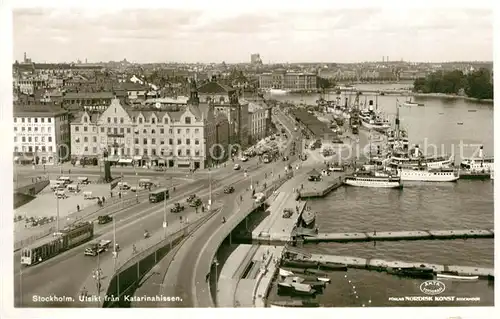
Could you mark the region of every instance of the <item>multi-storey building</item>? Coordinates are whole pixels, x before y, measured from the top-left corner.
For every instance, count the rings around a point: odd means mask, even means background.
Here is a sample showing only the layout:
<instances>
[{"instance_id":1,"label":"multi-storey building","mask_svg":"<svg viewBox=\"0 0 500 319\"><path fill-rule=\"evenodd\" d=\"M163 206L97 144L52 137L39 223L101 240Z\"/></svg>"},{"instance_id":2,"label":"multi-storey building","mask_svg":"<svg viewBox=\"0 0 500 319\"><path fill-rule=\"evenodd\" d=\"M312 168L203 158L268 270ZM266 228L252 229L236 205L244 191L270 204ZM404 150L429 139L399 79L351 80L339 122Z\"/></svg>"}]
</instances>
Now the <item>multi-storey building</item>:
<instances>
[{"instance_id":1,"label":"multi-storey building","mask_svg":"<svg viewBox=\"0 0 500 319\"><path fill-rule=\"evenodd\" d=\"M60 107L49 104L30 104L26 105L16 105L13 110L14 130L14 160L19 163L52 164L69 160L71 150L70 143L70 135L68 113Z\"/></svg>"},{"instance_id":2,"label":"multi-storey building","mask_svg":"<svg viewBox=\"0 0 500 319\"><path fill-rule=\"evenodd\" d=\"M108 160L120 164L131 164L141 166L157 165L171 167L205 168L210 162L208 150L215 141L213 111L207 104L198 104L196 95L193 95L189 104L180 111L172 112L153 109L133 109L121 103L119 99L113 99L110 106L101 114L93 118L85 111L80 113L75 122L71 124L72 140L73 145L72 154L73 158L99 158L107 149Z\"/></svg>"},{"instance_id":3,"label":"multi-storey building","mask_svg":"<svg viewBox=\"0 0 500 319\"><path fill-rule=\"evenodd\" d=\"M248 128L249 126L248 143L253 144L267 136L269 132L270 111L269 107L261 105L260 104L244 100L240 102L244 105L246 104L248 108Z\"/></svg>"},{"instance_id":4,"label":"multi-storey building","mask_svg":"<svg viewBox=\"0 0 500 319\"><path fill-rule=\"evenodd\" d=\"M63 100L63 105L65 106L77 104L81 106L83 110L84 109L101 109L110 105L111 100L115 98L115 94L112 92L80 92L76 93L72 92L64 93Z\"/></svg>"},{"instance_id":5,"label":"multi-storey building","mask_svg":"<svg viewBox=\"0 0 500 319\"><path fill-rule=\"evenodd\" d=\"M241 148L245 149L248 145L249 126L248 125L248 104L239 104L237 92L234 88L219 83L214 80L204 84L197 88L201 100L213 106L215 114L223 114L228 120L230 128L230 134L229 138L231 144L238 144Z\"/></svg>"},{"instance_id":6,"label":"multi-storey building","mask_svg":"<svg viewBox=\"0 0 500 319\"><path fill-rule=\"evenodd\" d=\"M311 90L315 90L317 87L317 75L312 73L300 73L292 72L288 73L285 71L278 71L271 73L266 73L259 75L259 87L262 89L282 89L296 91Z\"/></svg>"},{"instance_id":7,"label":"multi-storey building","mask_svg":"<svg viewBox=\"0 0 500 319\"><path fill-rule=\"evenodd\" d=\"M43 88L47 86L47 81L38 77L26 77L24 78L19 78L14 81L14 88L17 88L21 93L25 94L30 95L34 94L35 90L39 88Z\"/></svg>"}]
</instances>

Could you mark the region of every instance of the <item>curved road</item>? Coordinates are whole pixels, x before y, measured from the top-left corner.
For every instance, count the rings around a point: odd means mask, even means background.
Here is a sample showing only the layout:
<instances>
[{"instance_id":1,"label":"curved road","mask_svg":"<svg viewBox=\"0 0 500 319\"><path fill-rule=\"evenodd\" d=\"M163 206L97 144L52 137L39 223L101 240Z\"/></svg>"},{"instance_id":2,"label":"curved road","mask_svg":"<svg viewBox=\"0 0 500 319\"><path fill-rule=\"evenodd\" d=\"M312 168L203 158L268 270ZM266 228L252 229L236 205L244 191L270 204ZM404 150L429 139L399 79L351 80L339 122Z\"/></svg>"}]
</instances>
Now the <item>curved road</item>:
<instances>
[{"instance_id":1,"label":"curved road","mask_svg":"<svg viewBox=\"0 0 500 319\"><path fill-rule=\"evenodd\" d=\"M20 252L14 254L14 297L16 306L57 307L72 306L72 304L50 303L36 303L32 301L33 295L46 296L78 296L81 285L97 265L97 258L83 256L84 244L52 258L40 264L30 267L20 267ZM153 204L145 202L115 213L116 238L121 247L124 247L135 244L140 251L144 228L152 232L161 229L164 216L163 203ZM179 214L170 214L170 207L173 202L185 202L185 198L189 195L195 193L207 202L209 185L208 179L204 178L189 184L178 187L167 203L167 222L173 221L184 215L190 208L186 205L186 211ZM223 186L236 183L236 187L247 187L249 183L244 177L242 171L234 171L229 166L225 169L220 171L212 176L212 201L218 200L226 196L222 190ZM94 238L112 239L112 223L104 225L96 225ZM250 168L256 166L255 159L241 165ZM111 254L103 254L100 258L104 263L106 258L111 258Z\"/></svg>"},{"instance_id":2,"label":"curved road","mask_svg":"<svg viewBox=\"0 0 500 319\"><path fill-rule=\"evenodd\" d=\"M199 260L207 244L213 235L221 226L221 216L225 216L227 220L238 211L235 199L226 203L222 211L216 217L211 219L191 236L176 253L164 280L164 287L162 291L164 296L180 297L182 301L171 303L162 303L158 306L169 307L195 307L199 303L195 300L196 290L202 285L195 286L197 282L203 282L209 269L202 269ZM288 130L292 139L298 136L293 131L294 123L279 110L278 115L279 120ZM277 161L264 165L266 171L273 170L274 173L283 172L283 162ZM254 180L264 180L265 171L260 168L258 172L254 172L255 175ZM294 157L289 157L292 163L298 154L298 151ZM287 145L288 150L291 145Z\"/></svg>"}]
</instances>

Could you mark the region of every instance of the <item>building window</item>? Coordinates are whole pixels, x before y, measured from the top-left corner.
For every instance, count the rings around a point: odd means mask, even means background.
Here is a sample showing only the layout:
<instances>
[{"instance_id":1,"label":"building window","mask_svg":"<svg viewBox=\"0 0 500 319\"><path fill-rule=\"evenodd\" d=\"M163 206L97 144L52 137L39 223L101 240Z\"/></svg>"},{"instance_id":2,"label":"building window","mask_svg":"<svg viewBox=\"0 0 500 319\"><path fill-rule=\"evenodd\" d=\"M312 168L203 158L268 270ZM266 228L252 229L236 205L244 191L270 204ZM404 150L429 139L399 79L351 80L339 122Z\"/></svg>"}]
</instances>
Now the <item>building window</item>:
<instances>
[{"instance_id":1,"label":"building window","mask_svg":"<svg viewBox=\"0 0 500 319\"><path fill-rule=\"evenodd\" d=\"M142 124L143 122L141 117L139 117L138 120L139 120L139 124Z\"/></svg>"},{"instance_id":2,"label":"building window","mask_svg":"<svg viewBox=\"0 0 500 319\"><path fill-rule=\"evenodd\" d=\"M93 142L96 143L97 141L97 137L95 136L93 136Z\"/></svg>"},{"instance_id":3,"label":"building window","mask_svg":"<svg viewBox=\"0 0 500 319\"><path fill-rule=\"evenodd\" d=\"M161 146L162 145L166 144L165 143L165 142L162 138L160 141Z\"/></svg>"},{"instance_id":4,"label":"building window","mask_svg":"<svg viewBox=\"0 0 500 319\"><path fill-rule=\"evenodd\" d=\"M84 149L85 152L88 152L88 146L85 146Z\"/></svg>"},{"instance_id":5,"label":"building window","mask_svg":"<svg viewBox=\"0 0 500 319\"><path fill-rule=\"evenodd\" d=\"M50 135L48 138L48 142L52 142L52 138Z\"/></svg>"},{"instance_id":6,"label":"building window","mask_svg":"<svg viewBox=\"0 0 500 319\"><path fill-rule=\"evenodd\" d=\"M28 137L28 142L32 142L32 137Z\"/></svg>"},{"instance_id":7,"label":"building window","mask_svg":"<svg viewBox=\"0 0 500 319\"><path fill-rule=\"evenodd\" d=\"M143 155L148 155L148 149L144 148L143 151Z\"/></svg>"},{"instance_id":8,"label":"building window","mask_svg":"<svg viewBox=\"0 0 500 319\"><path fill-rule=\"evenodd\" d=\"M111 118L109 117L107 117L107 123L111 123Z\"/></svg>"},{"instance_id":9,"label":"building window","mask_svg":"<svg viewBox=\"0 0 500 319\"><path fill-rule=\"evenodd\" d=\"M124 122L124 118L122 117L120 117L120 123L123 124Z\"/></svg>"},{"instance_id":10,"label":"building window","mask_svg":"<svg viewBox=\"0 0 500 319\"><path fill-rule=\"evenodd\" d=\"M92 132L94 132L94 134L97 130L97 128L96 127L92 127ZM43 131L43 130L42 129L42 131Z\"/></svg>"},{"instance_id":11,"label":"building window","mask_svg":"<svg viewBox=\"0 0 500 319\"><path fill-rule=\"evenodd\" d=\"M143 143L144 145L149 144L147 142L147 138L143 138Z\"/></svg>"},{"instance_id":12,"label":"building window","mask_svg":"<svg viewBox=\"0 0 500 319\"><path fill-rule=\"evenodd\" d=\"M181 139L177 139L177 145L181 145L182 144Z\"/></svg>"},{"instance_id":13,"label":"building window","mask_svg":"<svg viewBox=\"0 0 500 319\"><path fill-rule=\"evenodd\" d=\"M156 156L156 149L153 148L151 151L152 151L152 155L155 156Z\"/></svg>"},{"instance_id":14,"label":"building window","mask_svg":"<svg viewBox=\"0 0 500 319\"><path fill-rule=\"evenodd\" d=\"M186 155L189 156L190 156L190 149L186 149Z\"/></svg>"},{"instance_id":15,"label":"building window","mask_svg":"<svg viewBox=\"0 0 500 319\"><path fill-rule=\"evenodd\" d=\"M52 146L49 146L48 149L49 152L52 152L53 150Z\"/></svg>"},{"instance_id":16,"label":"building window","mask_svg":"<svg viewBox=\"0 0 500 319\"><path fill-rule=\"evenodd\" d=\"M52 118L48 118L47 121L48 119L48 123L51 123L52 121L51 122ZM24 121L23 120L23 122L24 122Z\"/></svg>"},{"instance_id":17,"label":"building window","mask_svg":"<svg viewBox=\"0 0 500 319\"><path fill-rule=\"evenodd\" d=\"M182 150L180 149L178 149L177 154L178 152L178 156L182 156Z\"/></svg>"},{"instance_id":18,"label":"building window","mask_svg":"<svg viewBox=\"0 0 500 319\"><path fill-rule=\"evenodd\" d=\"M75 126L75 132L79 132L79 126Z\"/></svg>"},{"instance_id":19,"label":"building window","mask_svg":"<svg viewBox=\"0 0 500 319\"><path fill-rule=\"evenodd\" d=\"M138 138L134 138L134 144L139 144L139 139Z\"/></svg>"},{"instance_id":20,"label":"building window","mask_svg":"<svg viewBox=\"0 0 500 319\"><path fill-rule=\"evenodd\" d=\"M84 132L87 132L88 131L88 127L86 126L84 126Z\"/></svg>"},{"instance_id":21,"label":"building window","mask_svg":"<svg viewBox=\"0 0 500 319\"><path fill-rule=\"evenodd\" d=\"M108 127L107 129L107 133L111 133L112 129L111 131L111 127Z\"/></svg>"},{"instance_id":22,"label":"building window","mask_svg":"<svg viewBox=\"0 0 500 319\"><path fill-rule=\"evenodd\" d=\"M181 134L181 129L177 129L177 133L180 134Z\"/></svg>"},{"instance_id":23,"label":"building window","mask_svg":"<svg viewBox=\"0 0 500 319\"><path fill-rule=\"evenodd\" d=\"M115 128L113 128L113 132L114 134L118 134L118 130L115 126Z\"/></svg>"},{"instance_id":24,"label":"building window","mask_svg":"<svg viewBox=\"0 0 500 319\"><path fill-rule=\"evenodd\" d=\"M105 132L105 128L103 127L100 128L101 133L104 133Z\"/></svg>"},{"instance_id":25,"label":"building window","mask_svg":"<svg viewBox=\"0 0 500 319\"><path fill-rule=\"evenodd\" d=\"M156 143L156 142L155 138L152 138L151 143L153 145L157 144Z\"/></svg>"},{"instance_id":26,"label":"building window","mask_svg":"<svg viewBox=\"0 0 500 319\"><path fill-rule=\"evenodd\" d=\"M135 154L136 156L141 154L139 154L140 151L137 147L135 150Z\"/></svg>"},{"instance_id":27,"label":"building window","mask_svg":"<svg viewBox=\"0 0 500 319\"><path fill-rule=\"evenodd\" d=\"M151 134L155 134L155 130L153 128L151 131Z\"/></svg>"},{"instance_id":28,"label":"building window","mask_svg":"<svg viewBox=\"0 0 500 319\"><path fill-rule=\"evenodd\" d=\"M14 136L14 142L17 142L17 138L18 137Z\"/></svg>"},{"instance_id":29,"label":"building window","mask_svg":"<svg viewBox=\"0 0 500 319\"><path fill-rule=\"evenodd\" d=\"M191 117L185 117L185 124L191 124Z\"/></svg>"},{"instance_id":30,"label":"building window","mask_svg":"<svg viewBox=\"0 0 500 319\"><path fill-rule=\"evenodd\" d=\"M186 145L190 145L190 139L188 139L190 138L186 139Z\"/></svg>"},{"instance_id":31,"label":"building window","mask_svg":"<svg viewBox=\"0 0 500 319\"><path fill-rule=\"evenodd\" d=\"M171 129L169 129L169 134L172 134L173 132L173 130Z\"/></svg>"},{"instance_id":32,"label":"building window","mask_svg":"<svg viewBox=\"0 0 500 319\"><path fill-rule=\"evenodd\" d=\"M131 133L131 129L129 128L127 128L127 133Z\"/></svg>"},{"instance_id":33,"label":"building window","mask_svg":"<svg viewBox=\"0 0 500 319\"><path fill-rule=\"evenodd\" d=\"M123 134L124 134L124 128L120 128L120 133Z\"/></svg>"},{"instance_id":34,"label":"building window","mask_svg":"<svg viewBox=\"0 0 500 319\"><path fill-rule=\"evenodd\" d=\"M199 156L200 155L200 151L199 150L195 150L195 156Z\"/></svg>"},{"instance_id":35,"label":"building window","mask_svg":"<svg viewBox=\"0 0 500 319\"><path fill-rule=\"evenodd\" d=\"M87 117L85 116L84 115L83 120L86 124L88 121Z\"/></svg>"},{"instance_id":36,"label":"building window","mask_svg":"<svg viewBox=\"0 0 500 319\"><path fill-rule=\"evenodd\" d=\"M154 124L155 124L155 118L151 118L151 123Z\"/></svg>"},{"instance_id":37,"label":"building window","mask_svg":"<svg viewBox=\"0 0 500 319\"><path fill-rule=\"evenodd\" d=\"M162 127L160 130L160 134L164 134L164 130Z\"/></svg>"},{"instance_id":38,"label":"building window","mask_svg":"<svg viewBox=\"0 0 500 319\"><path fill-rule=\"evenodd\" d=\"M88 141L88 137L85 136L84 138L84 142L87 143Z\"/></svg>"},{"instance_id":39,"label":"building window","mask_svg":"<svg viewBox=\"0 0 500 319\"><path fill-rule=\"evenodd\" d=\"M168 124L168 118L165 117L164 120L164 124Z\"/></svg>"},{"instance_id":40,"label":"building window","mask_svg":"<svg viewBox=\"0 0 500 319\"><path fill-rule=\"evenodd\" d=\"M116 117L114 117L113 120L113 121L116 125L118 122Z\"/></svg>"},{"instance_id":41,"label":"building window","mask_svg":"<svg viewBox=\"0 0 500 319\"><path fill-rule=\"evenodd\" d=\"M197 139L195 139L195 145L199 145L199 140Z\"/></svg>"},{"instance_id":42,"label":"building window","mask_svg":"<svg viewBox=\"0 0 500 319\"><path fill-rule=\"evenodd\" d=\"M41 142L45 142L45 138L43 135L41 138Z\"/></svg>"},{"instance_id":43,"label":"building window","mask_svg":"<svg viewBox=\"0 0 500 319\"><path fill-rule=\"evenodd\" d=\"M170 138L169 141L169 145L173 145L173 139Z\"/></svg>"},{"instance_id":44,"label":"building window","mask_svg":"<svg viewBox=\"0 0 500 319\"><path fill-rule=\"evenodd\" d=\"M93 147L92 150L92 151L94 154L97 153L97 147Z\"/></svg>"}]
</instances>

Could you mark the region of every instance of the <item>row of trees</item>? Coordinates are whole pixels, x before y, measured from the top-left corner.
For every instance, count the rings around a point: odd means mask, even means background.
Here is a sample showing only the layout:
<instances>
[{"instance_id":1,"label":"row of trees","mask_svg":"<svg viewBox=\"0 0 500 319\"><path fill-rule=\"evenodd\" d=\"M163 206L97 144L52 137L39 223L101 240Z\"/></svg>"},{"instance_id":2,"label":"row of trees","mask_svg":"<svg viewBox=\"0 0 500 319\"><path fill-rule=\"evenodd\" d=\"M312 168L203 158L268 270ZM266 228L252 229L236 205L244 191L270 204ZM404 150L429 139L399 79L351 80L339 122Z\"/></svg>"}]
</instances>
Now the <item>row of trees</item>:
<instances>
[{"instance_id":1,"label":"row of trees","mask_svg":"<svg viewBox=\"0 0 500 319\"><path fill-rule=\"evenodd\" d=\"M476 71L466 74L459 70L449 71L439 71L431 73L425 78L419 78L414 81L414 92L431 93L458 94L464 94L470 97L480 99L493 99L493 85L490 71L482 68Z\"/></svg>"}]
</instances>

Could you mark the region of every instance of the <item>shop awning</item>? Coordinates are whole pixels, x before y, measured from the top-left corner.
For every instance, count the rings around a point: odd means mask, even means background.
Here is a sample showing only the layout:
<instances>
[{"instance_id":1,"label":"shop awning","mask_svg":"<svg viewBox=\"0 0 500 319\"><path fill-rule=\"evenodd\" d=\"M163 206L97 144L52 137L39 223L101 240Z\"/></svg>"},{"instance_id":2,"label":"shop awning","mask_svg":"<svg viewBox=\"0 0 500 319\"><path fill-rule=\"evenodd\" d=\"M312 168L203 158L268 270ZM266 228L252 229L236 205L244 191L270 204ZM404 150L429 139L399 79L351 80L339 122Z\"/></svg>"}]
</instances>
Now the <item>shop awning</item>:
<instances>
[{"instance_id":1,"label":"shop awning","mask_svg":"<svg viewBox=\"0 0 500 319\"><path fill-rule=\"evenodd\" d=\"M120 163L131 164L133 160L131 159L119 159L118 163Z\"/></svg>"},{"instance_id":2,"label":"shop awning","mask_svg":"<svg viewBox=\"0 0 500 319\"><path fill-rule=\"evenodd\" d=\"M138 155L140 156L135 156L134 155L133 160L141 160L142 158L142 156Z\"/></svg>"}]
</instances>

